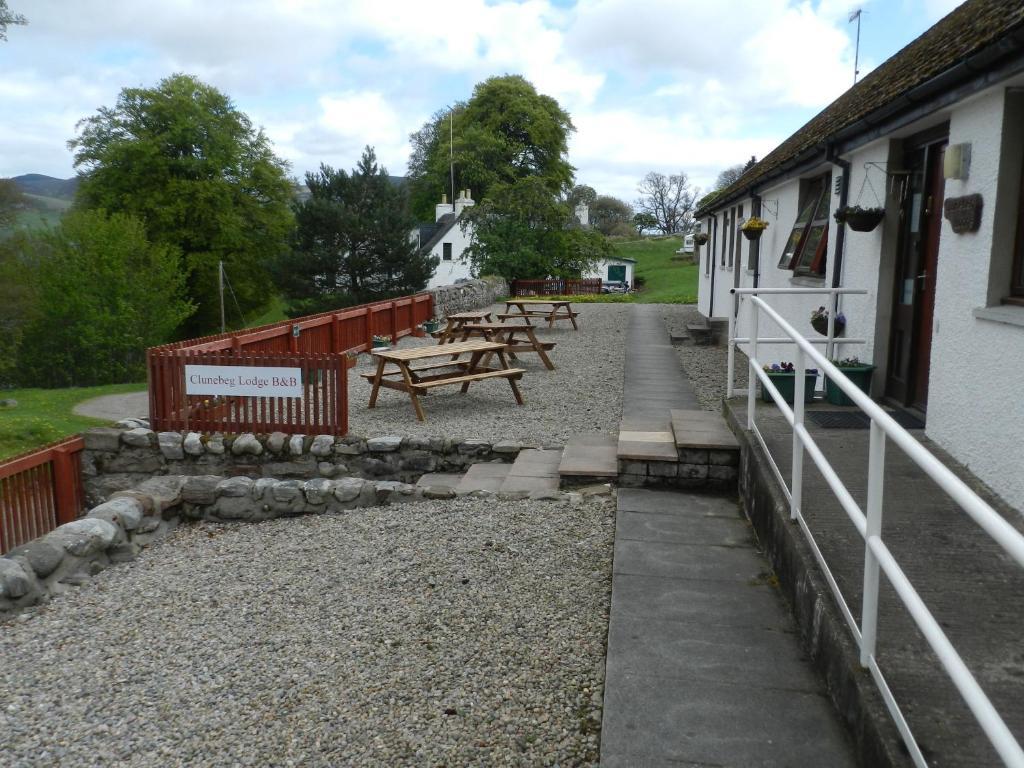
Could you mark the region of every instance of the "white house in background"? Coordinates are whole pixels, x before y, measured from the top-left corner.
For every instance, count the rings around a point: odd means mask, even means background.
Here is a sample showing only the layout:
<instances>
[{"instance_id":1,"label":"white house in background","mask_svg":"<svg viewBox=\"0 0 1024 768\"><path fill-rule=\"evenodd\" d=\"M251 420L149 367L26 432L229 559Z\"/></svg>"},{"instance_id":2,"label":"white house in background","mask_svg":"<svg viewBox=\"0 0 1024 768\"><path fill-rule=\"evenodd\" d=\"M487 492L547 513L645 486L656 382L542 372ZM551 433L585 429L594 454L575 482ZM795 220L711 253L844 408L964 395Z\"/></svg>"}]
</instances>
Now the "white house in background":
<instances>
[{"instance_id":1,"label":"white house in background","mask_svg":"<svg viewBox=\"0 0 1024 768\"><path fill-rule=\"evenodd\" d=\"M605 282L627 282L630 288L635 287L634 273L636 260L624 257L610 257L602 260L591 270L583 274L583 278L599 278Z\"/></svg>"},{"instance_id":2,"label":"white house in background","mask_svg":"<svg viewBox=\"0 0 1024 768\"><path fill-rule=\"evenodd\" d=\"M867 345L841 345L836 356L857 356L876 365L872 396L926 414L926 434L1014 507L1024 509L1024 227L1024 1L968 0L915 41L877 68L696 212L710 240L699 249L699 310L708 318L726 319L734 306L729 291L733 286L782 288L819 286L863 288L869 293L842 297L840 308L847 318L846 337L867 339ZM790 323L812 335L809 316L824 296L764 296ZM884 208L884 220L871 232L858 232L837 223L832 214L845 204ZM738 227L752 213L770 224L758 242L747 242ZM778 346L761 355L766 361L793 360L793 348Z\"/></svg>"},{"instance_id":3,"label":"white house in background","mask_svg":"<svg viewBox=\"0 0 1024 768\"><path fill-rule=\"evenodd\" d=\"M468 279L474 276L469 263L463 256L471 241L470 229L464 230L460 221L463 210L475 204L468 189L460 192L458 197L453 204L448 203L445 195L436 207L434 224L423 225L414 230L411 237L418 242L421 251L425 251L439 259L438 267L427 285L427 289L452 284L461 279Z\"/></svg>"}]
</instances>

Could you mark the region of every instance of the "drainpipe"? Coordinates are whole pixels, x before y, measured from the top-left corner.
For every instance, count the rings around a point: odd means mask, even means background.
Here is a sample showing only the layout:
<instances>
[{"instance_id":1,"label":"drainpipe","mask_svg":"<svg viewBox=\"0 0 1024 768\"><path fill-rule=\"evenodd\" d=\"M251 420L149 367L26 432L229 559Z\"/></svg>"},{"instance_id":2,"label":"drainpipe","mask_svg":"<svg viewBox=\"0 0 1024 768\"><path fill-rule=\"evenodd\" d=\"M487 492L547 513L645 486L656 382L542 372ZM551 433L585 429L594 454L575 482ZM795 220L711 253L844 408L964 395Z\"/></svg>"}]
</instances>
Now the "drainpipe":
<instances>
[{"instance_id":1,"label":"drainpipe","mask_svg":"<svg viewBox=\"0 0 1024 768\"><path fill-rule=\"evenodd\" d=\"M758 289L760 274L760 251L759 249L760 239L756 239L750 242L750 247L754 252L754 260L753 287ZM762 210L762 201L760 195L751 193L752 207L752 216L760 217Z\"/></svg>"},{"instance_id":2,"label":"drainpipe","mask_svg":"<svg viewBox=\"0 0 1024 768\"><path fill-rule=\"evenodd\" d=\"M834 145L829 144L825 158L841 168L843 173L840 193L839 208L845 207L848 203L850 162L841 158ZM836 288L840 287L845 244L846 225L839 225L836 237L836 249L831 287ZM839 294L833 294L831 304L832 317L836 316L839 310ZM834 354L835 342L830 340L827 350L827 357L831 360Z\"/></svg>"},{"instance_id":3,"label":"drainpipe","mask_svg":"<svg viewBox=\"0 0 1024 768\"><path fill-rule=\"evenodd\" d=\"M712 215L711 220L711 228L713 233L709 242L710 274L711 278L709 300L709 310L708 317L709 321L714 316L715 278L717 267L716 261L717 261L716 251L718 227L717 220L717 216Z\"/></svg>"}]
</instances>

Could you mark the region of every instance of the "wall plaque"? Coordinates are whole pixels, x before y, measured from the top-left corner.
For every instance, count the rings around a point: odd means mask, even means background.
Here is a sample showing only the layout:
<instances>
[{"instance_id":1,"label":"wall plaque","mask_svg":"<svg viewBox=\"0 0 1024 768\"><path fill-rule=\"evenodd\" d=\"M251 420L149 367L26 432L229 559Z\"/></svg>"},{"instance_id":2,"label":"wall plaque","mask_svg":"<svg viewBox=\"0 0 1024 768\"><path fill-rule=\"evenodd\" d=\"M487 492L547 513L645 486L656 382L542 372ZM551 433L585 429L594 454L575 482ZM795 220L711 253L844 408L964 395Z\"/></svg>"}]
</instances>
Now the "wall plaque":
<instances>
[{"instance_id":1,"label":"wall plaque","mask_svg":"<svg viewBox=\"0 0 1024 768\"><path fill-rule=\"evenodd\" d=\"M977 231L980 227L983 199L979 193L959 197L947 198L944 203L944 213L946 218L950 223L954 232L958 234Z\"/></svg>"}]
</instances>

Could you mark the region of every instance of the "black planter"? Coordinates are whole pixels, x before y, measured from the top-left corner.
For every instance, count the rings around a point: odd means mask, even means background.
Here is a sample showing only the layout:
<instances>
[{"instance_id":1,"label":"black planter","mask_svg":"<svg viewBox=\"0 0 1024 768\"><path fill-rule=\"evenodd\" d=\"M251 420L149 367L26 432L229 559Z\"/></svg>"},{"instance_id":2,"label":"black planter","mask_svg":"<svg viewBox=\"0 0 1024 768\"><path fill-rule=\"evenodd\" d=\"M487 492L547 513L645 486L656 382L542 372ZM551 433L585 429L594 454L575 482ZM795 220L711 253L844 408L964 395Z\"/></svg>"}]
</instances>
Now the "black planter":
<instances>
[{"instance_id":1,"label":"black planter","mask_svg":"<svg viewBox=\"0 0 1024 768\"><path fill-rule=\"evenodd\" d=\"M811 319L812 328L821 335L827 336L828 330L828 318L824 317ZM839 337L843 335L845 330L845 321L837 319L834 323L834 333L835 337Z\"/></svg>"},{"instance_id":2,"label":"black planter","mask_svg":"<svg viewBox=\"0 0 1024 768\"><path fill-rule=\"evenodd\" d=\"M765 230L759 228L755 229L741 229L742 234L747 239L751 241L759 240Z\"/></svg>"},{"instance_id":3,"label":"black planter","mask_svg":"<svg viewBox=\"0 0 1024 768\"><path fill-rule=\"evenodd\" d=\"M874 230L883 219L885 215L885 211L879 208L854 211L848 210L836 212L836 219L841 222L846 224L850 229L860 232L868 232Z\"/></svg>"}]
</instances>

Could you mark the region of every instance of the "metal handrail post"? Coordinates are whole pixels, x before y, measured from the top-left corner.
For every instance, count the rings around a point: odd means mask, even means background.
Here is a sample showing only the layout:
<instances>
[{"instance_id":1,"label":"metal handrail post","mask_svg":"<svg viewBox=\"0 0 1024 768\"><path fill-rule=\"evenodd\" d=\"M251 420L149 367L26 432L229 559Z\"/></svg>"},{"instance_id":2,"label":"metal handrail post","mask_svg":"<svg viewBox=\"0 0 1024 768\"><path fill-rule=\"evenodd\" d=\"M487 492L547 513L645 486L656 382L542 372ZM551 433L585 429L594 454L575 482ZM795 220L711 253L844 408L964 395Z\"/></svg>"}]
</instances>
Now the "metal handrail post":
<instances>
[{"instance_id":1,"label":"metal handrail post","mask_svg":"<svg viewBox=\"0 0 1024 768\"><path fill-rule=\"evenodd\" d=\"M728 320L727 374L727 380L726 395L727 399L731 399L734 394L734 374L735 358L736 318L738 307L739 297L735 292L732 296L733 306L733 310L730 314Z\"/></svg>"},{"instance_id":2,"label":"metal handrail post","mask_svg":"<svg viewBox=\"0 0 1024 768\"><path fill-rule=\"evenodd\" d=\"M754 429L756 404L755 398L757 375L754 369L754 362L758 357L759 314L759 310L756 302L752 302L750 317L750 331L747 336L750 340L750 354L748 364L748 395L747 418L747 430Z\"/></svg>"},{"instance_id":3,"label":"metal handrail post","mask_svg":"<svg viewBox=\"0 0 1024 768\"><path fill-rule=\"evenodd\" d=\"M876 648L879 582L879 562L871 547L871 539L881 539L886 437L885 432L873 418L870 426L868 480L866 508L865 553L861 634L860 662L863 667L868 667Z\"/></svg>"},{"instance_id":4,"label":"metal handrail post","mask_svg":"<svg viewBox=\"0 0 1024 768\"><path fill-rule=\"evenodd\" d=\"M798 427L803 425L804 419L806 385L805 358L804 351L797 346L795 362L794 383L794 397L793 412L794 418L792 442L792 464L790 513L791 519L796 519L802 506L803 464L804 452L803 442Z\"/></svg>"}]
</instances>

